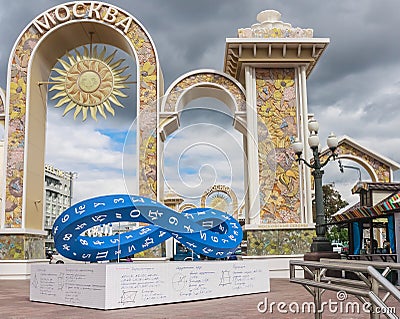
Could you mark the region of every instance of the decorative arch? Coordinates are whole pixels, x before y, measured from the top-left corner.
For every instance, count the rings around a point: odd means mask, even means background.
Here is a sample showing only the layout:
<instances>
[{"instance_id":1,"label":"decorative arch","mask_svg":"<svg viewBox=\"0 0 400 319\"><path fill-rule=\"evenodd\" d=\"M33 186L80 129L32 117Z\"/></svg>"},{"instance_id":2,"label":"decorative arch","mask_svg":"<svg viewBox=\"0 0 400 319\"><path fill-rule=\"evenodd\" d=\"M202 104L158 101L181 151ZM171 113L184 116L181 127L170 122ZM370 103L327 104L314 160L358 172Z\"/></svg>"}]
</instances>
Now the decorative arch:
<instances>
[{"instance_id":1,"label":"decorative arch","mask_svg":"<svg viewBox=\"0 0 400 319\"><path fill-rule=\"evenodd\" d=\"M338 157L342 159L347 159L355 162L362 166L366 170L370 176L373 182L393 182L393 171L400 169L400 165L388 159L377 153L372 151L356 142L348 136L345 136L339 140L337 151ZM326 149L320 153L325 157L330 153L329 149Z\"/></svg>"},{"instance_id":2,"label":"decorative arch","mask_svg":"<svg viewBox=\"0 0 400 319\"><path fill-rule=\"evenodd\" d=\"M162 141L179 127L179 117L182 110L190 101L202 97L210 97L218 99L227 105L232 112L234 120L233 126L243 134L247 136L246 117L246 102L245 91L241 84L235 79L228 75L215 70L203 69L190 72L180 77L168 88L161 104L160 121L160 133Z\"/></svg>"},{"instance_id":3,"label":"decorative arch","mask_svg":"<svg viewBox=\"0 0 400 319\"><path fill-rule=\"evenodd\" d=\"M373 182L378 182L379 180L379 178L373 167L364 159L354 155L350 153L346 154L343 154L338 156L338 159L345 159L350 160L356 163L357 163L365 169L371 178Z\"/></svg>"},{"instance_id":4,"label":"decorative arch","mask_svg":"<svg viewBox=\"0 0 400 319\"><path fill-rule=\"evenodd\" d=\"M206 69L202 69L187 73L177 79L168 89L161 103L160 122L159 130L161 138L161 142L165 141L168 136L179 128L179 121L180 113L187 104L193 100L203 97L211 97L219 100L229 107L232 113L233 119L233 126L245 136L247 136L246 113L246 100L245 91L241 84L234 78L224 73L214 70ZM245 175L247 175L247 167L245 164ZM242 143L246 143L246 138L244 138ZM163 152L163 147L160 147L160 152ZM164 157L159 154L161 160ZM164 164L160 163L160 167ZM237 207L235 211L237 215Z\"/></svg>"},{"instance_id":5,"label":"decorative arch","mask_svg":"<svg viewBox=\"0 0 400 319\"><path fill-rule=\"evenodd\" d=\"M241 84L234 78L224 73L215 70L203 69L187 73L179 78L170 86L165 95L165 98L162 104L161 111L164 112L177 112L181 107L181 103L178 102L186 92L196 87L201 87L205 88L210 87L218 88L231 96L231 97L235 104L233 112L246 112L246 102L245 91ZM228 103L231 108L231 101L221 100ZM211 96L220 99L222 96Z\"/></svg>"},{"instance_id":6,"label":"decorative arch","mask_svg":"<svg viewBox=\"0 0 400 319\"><path fill-rule=\"evenodd\" d=\"M218 193L218 192L226 194L232 201L232 211L231 213L234 218L238 219L238 202L237 197L235 193L231 187L223 185L214 185L204 192L201 198L200 208L201 207L207 207L206 205L206 201L208 197L209 197L214 193Z\"/></svg>"},{"instance_id":7,"label":"decorative arch","mask_svg":"<svg viewBox=\"0 0 400 319\"><path fill-rule=\"evenodd\" d=\"M22 228L26 230L42 230L44 167L44 149L46 106L42 98L43 94L37 82L47 80L51 68L66 51L89 43L89 32L94 32L93 41L115 46L134 56L137 62L137 76L138 80L137 95L140 151L138 172L139 194L155 198L157 193L157 162L156 158L157 139L156 135L159 88L159 63L155 46L147 31L133 16L123 10L112 5L100 2L70 2L52 8L41 14L30 23L17 39L10 57L9 64L6 109L6 129L7 149L5 175L5 190L1 223L4 228ZM139 119L146 116L145 126Z\"/></svg>"}]
</instances>

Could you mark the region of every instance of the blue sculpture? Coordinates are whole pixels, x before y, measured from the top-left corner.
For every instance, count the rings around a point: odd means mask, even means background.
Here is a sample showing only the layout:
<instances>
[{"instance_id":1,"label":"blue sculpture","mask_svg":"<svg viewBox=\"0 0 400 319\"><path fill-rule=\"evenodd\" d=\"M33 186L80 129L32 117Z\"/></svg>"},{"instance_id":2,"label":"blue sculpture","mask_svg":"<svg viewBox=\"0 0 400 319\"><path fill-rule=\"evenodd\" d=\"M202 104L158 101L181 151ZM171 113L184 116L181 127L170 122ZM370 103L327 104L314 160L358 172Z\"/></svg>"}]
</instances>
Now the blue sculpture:
<instances>
[{"instance_id":1,"label":"blue sculpture","mask_svg":"<svg viewBox=\"0 0 400 319\"><path fill-rule=\"evenodd\" d=\"M179 213L164 205L146 197L122 194L104 196L88 199L74 205L62 213L55 222L52 230L56 249L65 257L76 260L92 262L117 259L132 255L160 244L172 236L188 248L192 249L195 253L214 258L223 258L232 254L241 242L243 234L240 224L229 214L210 208L193 208ZM116 222L141 222L149 224L138 229L117 235L101 237L91 237L80 235L86 230L97 225L109 224Z\"/></svg>"}]
</instances>

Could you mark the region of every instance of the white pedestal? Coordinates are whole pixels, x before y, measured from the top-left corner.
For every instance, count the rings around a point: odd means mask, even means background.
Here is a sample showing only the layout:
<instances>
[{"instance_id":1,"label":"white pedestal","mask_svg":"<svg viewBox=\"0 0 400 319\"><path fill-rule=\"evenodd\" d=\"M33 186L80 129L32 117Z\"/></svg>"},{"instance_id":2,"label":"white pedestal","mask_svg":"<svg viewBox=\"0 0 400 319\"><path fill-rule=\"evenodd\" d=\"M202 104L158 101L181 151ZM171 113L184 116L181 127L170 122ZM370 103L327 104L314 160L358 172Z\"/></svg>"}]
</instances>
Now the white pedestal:
<instances>
[{"instance_id":1,"label":"white pedestal","mask_svg":"<svg viewBox=\"0 0 400 319\"><path fill-rule=\"evenodd\" d=\"M186 262L144 263L128 263L76 264L61 264L31 265L30 300L100 309L113 309L187 301L256 293L270 291L270 286L268 266L266 260L254 260L240 261L208 261Z\"/></svg>"}]
</instances>

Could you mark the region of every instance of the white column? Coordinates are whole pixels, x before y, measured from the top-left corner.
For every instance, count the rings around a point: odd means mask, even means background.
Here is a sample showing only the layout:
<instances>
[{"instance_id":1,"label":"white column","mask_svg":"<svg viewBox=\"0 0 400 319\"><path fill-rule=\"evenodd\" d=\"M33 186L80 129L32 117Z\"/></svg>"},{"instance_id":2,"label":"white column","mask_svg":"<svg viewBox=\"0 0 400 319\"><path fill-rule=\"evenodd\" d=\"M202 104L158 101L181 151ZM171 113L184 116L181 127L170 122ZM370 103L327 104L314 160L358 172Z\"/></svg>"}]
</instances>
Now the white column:
<instances>
[{"instance_id":1,"label":"white column","mask_svg":"<svg viewBox=\"0 0 400 319\"><path fill-rule=\"evenodd\" d=\"M259 185L259 174L258 151L257 115L256 94L256 89L255 68L246 65L245 70L246 94L246 99L247 105L246 109L247 117L247 142L248 174L248 183L249 205L248 220L251 225L260 224L260 208Z\"/></svg>"},{"instance_id":2,"label":"white column","mask_svg":"<svg viewBox=\"0 0 400 319\"><path fill-rule=\"evenodd\" d=\"M300 98L301 121L300 125L302 137L301 137L304 147L303 154L305 161L309 162L311 158L311 151L308 145L308 108L307 101L306 70L305 66L301 66L299 80L300 92L301 100ZM312 205L311 186L311 174L310 170L306 165L302 165L304 169L305 197L305 208L306 212L305 216L306 218L305 222L309 224L313 223Z\"/></svg>"},{"instance_id":3,"label":"white column","mask_svg":"<svg viewBox=\"0 0 400 319\"><path fill-rule=\"evenodd\" d=\"M171 237L165 241L165 253L167 258L169 259L173 258L174 254L173 247L174 249L174 238Z\"/></svg>"}]
</instances>

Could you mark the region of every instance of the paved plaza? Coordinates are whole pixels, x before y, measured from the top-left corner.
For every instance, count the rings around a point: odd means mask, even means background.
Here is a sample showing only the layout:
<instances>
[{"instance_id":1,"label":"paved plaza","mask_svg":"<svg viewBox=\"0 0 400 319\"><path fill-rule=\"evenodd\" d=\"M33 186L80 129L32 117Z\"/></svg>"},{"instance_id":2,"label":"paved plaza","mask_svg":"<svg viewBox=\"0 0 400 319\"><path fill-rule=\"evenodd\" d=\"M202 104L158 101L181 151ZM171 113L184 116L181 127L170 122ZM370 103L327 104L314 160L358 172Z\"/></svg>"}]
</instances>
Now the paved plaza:
<instances>
[{"instance_id":1,"label":"paved plaza","mask_svg":"<svg viewBox=\"0 0 400 319\"><path fill-rule=\"evenodd\" d=\"M82 318L88 319L93 318L99 319L104 318L137 318L156 319L171 318L177 319L190 318L268 318L272 319L287 318L309 319L315 317L307 311L295 313L295 306L299 305L301 310L302 303L312 302L312 297L302 286L290 283L287 279L271 279L271 292L208 300L151 306L106 311L68 306L34 302L29 301L29 280L8 280L0 281L0 318L5 319L46 318L69 318L73 319ZM349 296L343 301L339 303L336 292L327 291L322 299L327 302L337 302L338 308L336 312L332 303L332 312L328 309L324 310L323 318L369 318L368 314L363 311L360 302L360 311L350 311L354 313L345 313L346 305L358 301L355 297ZM397 307L397 315L399 315L400 307L397 301L393 299L389 299L390 306ZM275 305L281 302L283 307L280 312ZM268 303L268 310L264 307ZM340 310L340 303L344 309ZM290 304L292 308L288 309Z\"/></svg>"}]
</instances>

